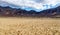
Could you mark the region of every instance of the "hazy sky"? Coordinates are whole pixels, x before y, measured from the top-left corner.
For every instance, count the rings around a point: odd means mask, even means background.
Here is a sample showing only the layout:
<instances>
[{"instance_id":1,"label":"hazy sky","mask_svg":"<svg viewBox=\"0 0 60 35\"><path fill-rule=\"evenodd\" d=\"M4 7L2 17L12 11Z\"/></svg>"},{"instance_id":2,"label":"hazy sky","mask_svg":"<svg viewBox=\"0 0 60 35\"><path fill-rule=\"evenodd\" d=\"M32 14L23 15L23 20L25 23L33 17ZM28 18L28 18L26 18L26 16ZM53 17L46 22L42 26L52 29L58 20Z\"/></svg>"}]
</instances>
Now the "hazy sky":
<instances>
[{"instance_id":1,"label":"hazy sky","mask_svg":"<svg viewBox=\"0 0 60 35\"><path fill-rule=\"evenodd\" d=\"M39 11L39 10L45 10L45 9L49 9L49 8L55 8L55 7L59 6L60 0L0 0L0 4L2 5L3 4L3 5L9 5L9 4L15 5L21 7L22 9L30 10L30 9L33 9L33 10ZM12 6L10 5L10 6ZM29 9L29 8L31 8Z\"/></svg>"}]
</instances>

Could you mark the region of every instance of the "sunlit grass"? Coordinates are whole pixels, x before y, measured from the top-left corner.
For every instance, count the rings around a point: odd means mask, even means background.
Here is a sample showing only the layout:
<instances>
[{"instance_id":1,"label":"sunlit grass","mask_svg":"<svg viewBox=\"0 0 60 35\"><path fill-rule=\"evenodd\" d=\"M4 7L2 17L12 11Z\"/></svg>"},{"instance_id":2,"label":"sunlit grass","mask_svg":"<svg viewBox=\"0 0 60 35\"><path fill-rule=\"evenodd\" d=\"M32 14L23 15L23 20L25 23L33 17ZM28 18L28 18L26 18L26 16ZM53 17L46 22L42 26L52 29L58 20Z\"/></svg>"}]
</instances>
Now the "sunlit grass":
<instances>
[{"instance_id":1,"label":"sunlit grass","mask_svg":"<svg viewBox=\"0 0 60 35\"><path fill-rule=\"evenodd\" d=\"M5 17L6 18L2 17L4 18L0 17L0 35L60 35L60 19L56 19L55 17L55 19L51 18L25 18L27 17L23 18L19 18L15 17L16 18L12 17L14 18L10 17L7 18Z\"/></svg>"}]
</instances>

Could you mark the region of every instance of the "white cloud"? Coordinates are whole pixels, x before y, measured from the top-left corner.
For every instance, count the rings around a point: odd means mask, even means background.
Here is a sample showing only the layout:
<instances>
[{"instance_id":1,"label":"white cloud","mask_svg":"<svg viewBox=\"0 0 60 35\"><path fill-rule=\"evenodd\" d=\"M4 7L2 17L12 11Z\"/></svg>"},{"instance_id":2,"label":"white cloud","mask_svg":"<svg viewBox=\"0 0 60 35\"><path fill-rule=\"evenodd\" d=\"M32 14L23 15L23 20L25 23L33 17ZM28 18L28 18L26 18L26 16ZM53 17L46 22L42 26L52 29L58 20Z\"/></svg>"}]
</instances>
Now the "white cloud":
<instances>
[{"instance_id":1,"label":"white cloud","mask_svg":"<svg viewBox=\"0 0 60 35\"><path fill-rule=\"evenodd\" d=\"M41 8L41 10L48 9L54 7L56 7L56 3L57 4L60 2L60 0L43 0L43 1L38 3L39 0L0 0L1 1L7 2L14 5L21 6L23 8L24 8L26 7L24 6L29 7L40 10ZM57 6L58 6L59 5L57 5Z\"/></svg>"}]
</instances>

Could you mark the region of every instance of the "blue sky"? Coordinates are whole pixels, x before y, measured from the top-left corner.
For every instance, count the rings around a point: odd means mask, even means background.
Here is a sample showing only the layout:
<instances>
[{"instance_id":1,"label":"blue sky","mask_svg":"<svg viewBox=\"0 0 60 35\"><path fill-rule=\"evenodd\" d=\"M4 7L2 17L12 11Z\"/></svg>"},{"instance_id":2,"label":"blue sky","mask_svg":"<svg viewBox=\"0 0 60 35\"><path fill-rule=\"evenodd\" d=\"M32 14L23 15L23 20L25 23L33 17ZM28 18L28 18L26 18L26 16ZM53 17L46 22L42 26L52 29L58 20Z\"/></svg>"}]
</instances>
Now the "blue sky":
<instances>
[{"instance_id":1,"label":"blue sky","mask_svg":"<svg viewBox=\"0 0 60 35\"><path fill-rule=\"evenodd\" d=\"M21 8L29 11L30 10L40 11L48 9L58 7L56 6L60 6L59 3L60 5L60 0L0 0L0 5L3 6L9 6L13 8Z\"/></svg>"}]
</instances>

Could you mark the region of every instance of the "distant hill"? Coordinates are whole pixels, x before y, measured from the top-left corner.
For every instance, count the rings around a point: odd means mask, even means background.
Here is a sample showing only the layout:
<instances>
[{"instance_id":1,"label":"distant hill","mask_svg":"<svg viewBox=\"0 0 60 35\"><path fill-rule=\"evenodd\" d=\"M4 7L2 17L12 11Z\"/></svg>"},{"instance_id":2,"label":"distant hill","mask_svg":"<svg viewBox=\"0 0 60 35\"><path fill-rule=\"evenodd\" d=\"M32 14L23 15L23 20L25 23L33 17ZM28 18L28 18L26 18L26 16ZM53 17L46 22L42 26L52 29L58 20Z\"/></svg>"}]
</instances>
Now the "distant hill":
<instances>
[{"instance_id":1,"label":"distant hill","mask_svg":"<svg viewBox=\"0 0 60 35\"><path fill-rule=\"evenodd\" d=\"M60 15L60 6L59 6L55 8L44 10L39 12L33 11L35 10L27 11L22 9L18 9L9 7L10 6L4 7L0 6L0 16L18 16L31 17L58 17L59 19Z\"/></svg>"}]
</instances>

